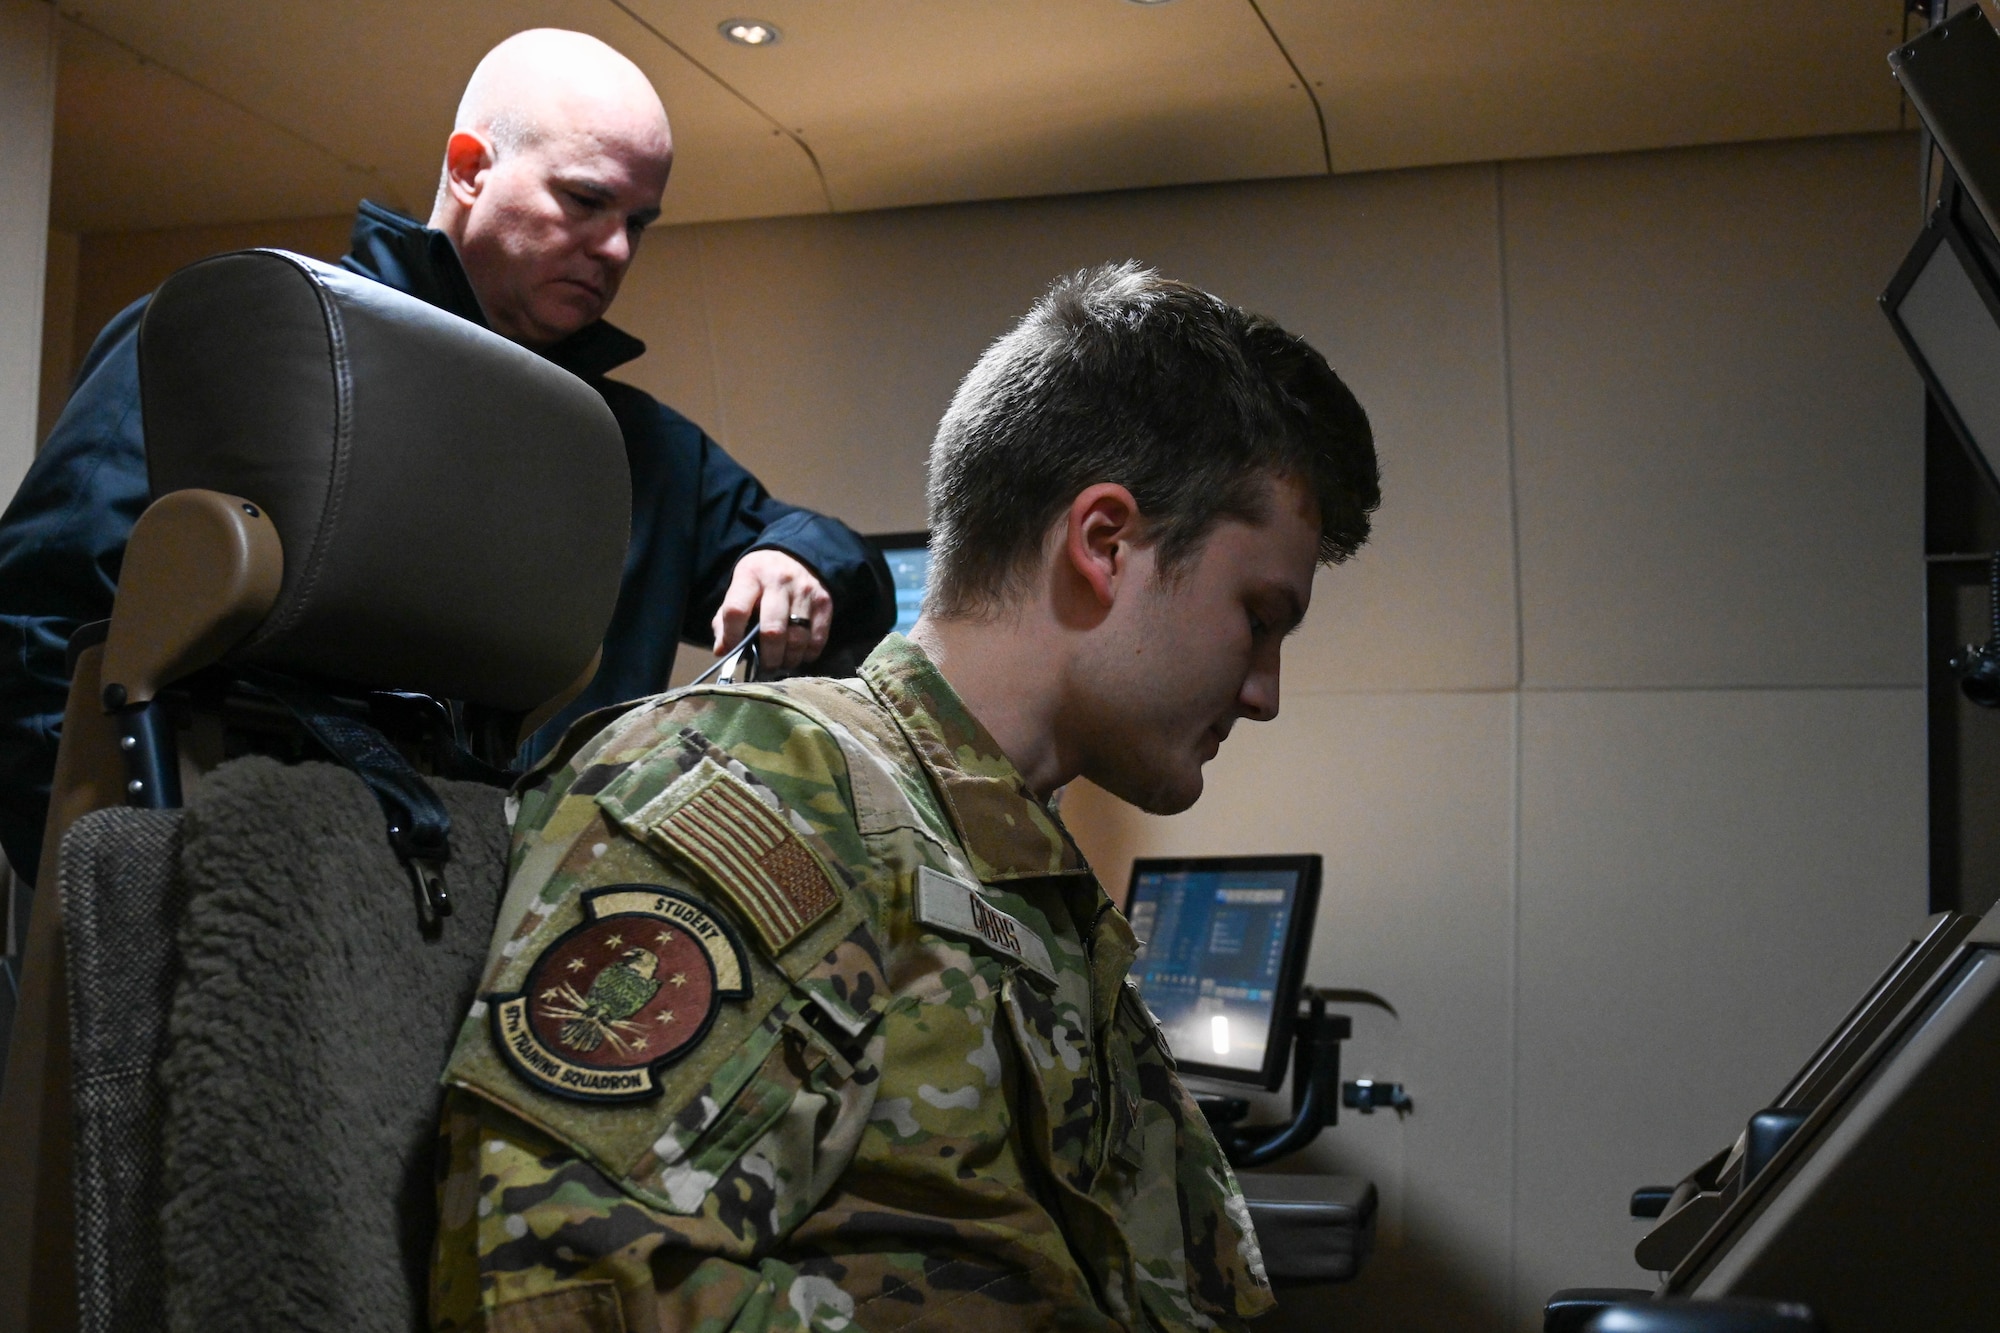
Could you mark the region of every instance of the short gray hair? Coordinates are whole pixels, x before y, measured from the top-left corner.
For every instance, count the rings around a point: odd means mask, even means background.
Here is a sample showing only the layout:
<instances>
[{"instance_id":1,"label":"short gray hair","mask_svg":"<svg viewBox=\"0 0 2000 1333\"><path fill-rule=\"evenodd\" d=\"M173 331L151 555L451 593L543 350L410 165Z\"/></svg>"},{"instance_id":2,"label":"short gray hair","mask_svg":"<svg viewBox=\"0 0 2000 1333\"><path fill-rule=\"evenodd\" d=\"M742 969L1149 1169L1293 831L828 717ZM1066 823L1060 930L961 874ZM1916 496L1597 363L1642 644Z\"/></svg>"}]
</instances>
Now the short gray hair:
<instances>
[{"instance_id":1,"label":"short gray hair","mask_svg":"<svg viewBox=\"0 0 2000 1333\"><path fill-rule=\"evenodd\" d=\"M1187 568L1214 527L1226 517L1261 522L1270 478L1296 479L1317 499L1321 518L1320 563L1344 561L1365 541L1381 494L1371 429L1365 411L1316 350L1278 325L1132 262L1082 271L1056 282L1015 327L991 345L962 382L941 422L930 454L928 492L932 542L925 612L945 618L985 614L1008 601L1037 566L1045 533L1081 490L1103 481L1130 489L1168 577Z\"/></svg>"},{"instance_id":2,"label":"short gray hair","mask_svg":"<svg viewBox=\"0 0 2000 1333\"><path fill-rule=\"evenodd\" d=\"M543 127L522 110L504 109L495 112L486 118L483 128L494 148L496 162L540 142L545 136Z\"/></svg>"}]
</instances>

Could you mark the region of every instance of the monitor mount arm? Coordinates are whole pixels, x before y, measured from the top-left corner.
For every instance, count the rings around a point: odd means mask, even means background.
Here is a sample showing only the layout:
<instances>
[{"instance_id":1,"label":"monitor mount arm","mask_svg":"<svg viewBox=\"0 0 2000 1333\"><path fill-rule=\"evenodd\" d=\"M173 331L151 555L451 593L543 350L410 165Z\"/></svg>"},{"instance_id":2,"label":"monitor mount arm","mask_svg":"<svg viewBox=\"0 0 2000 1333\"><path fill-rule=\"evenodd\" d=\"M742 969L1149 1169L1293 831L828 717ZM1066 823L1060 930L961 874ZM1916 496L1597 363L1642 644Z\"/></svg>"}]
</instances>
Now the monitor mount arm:
<instances>
[{"instance_id":1,"label":"monitor mount arm","mask_svg":"<svg viewBox=\"0 0 2000 1333\"><path fill-rule=\"evenodd\" d=\"M1323 1129L1337 1123L1340 1095L1340 1045L1352 1035L1352 1019L1327 1013L1324 993L1308 986L1302 995L1307 1007L1294 1024L1292 1087L1293 1114L1289 1124L1248 1126L1237 1123L1249 1112L1249 1103L1243 1098L1204 1094L1195 1098L1232 1166L1240 1169L1264 1165L1309 1145Z\"/></svg>"},{"instance_id":2,"label":"monitor mount arm","mask_svg":"<svg viewBox=\"0 0 2000 1333\"><path fill-rule=\"evenodd\" d=\"M1948 663L1960 677L1960 687L1967 699L1983 708L2000 708L2000 551L1994 551L1989 564L1989 608L1991 619L1991 632L1987 644L1967 645L1963 653Z\"/></svg>"}]
</instances>

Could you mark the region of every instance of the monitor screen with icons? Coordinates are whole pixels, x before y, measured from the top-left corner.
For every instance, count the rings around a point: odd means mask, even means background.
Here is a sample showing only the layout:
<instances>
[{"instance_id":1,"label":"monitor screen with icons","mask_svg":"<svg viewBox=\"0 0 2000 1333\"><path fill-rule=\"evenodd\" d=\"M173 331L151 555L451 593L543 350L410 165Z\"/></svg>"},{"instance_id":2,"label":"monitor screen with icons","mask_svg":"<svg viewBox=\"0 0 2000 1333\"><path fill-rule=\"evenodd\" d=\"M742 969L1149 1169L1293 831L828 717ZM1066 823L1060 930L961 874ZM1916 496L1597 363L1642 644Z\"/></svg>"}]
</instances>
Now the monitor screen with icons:
<instances>
[{"instance_id":1,"label":"monitor screen with icons","mask_svg":"<svg viewBox=\"0 0 2000 1333\"><path fill-rule=\"evenodd\" d=\"M929 533L919 531L869 536L868 540L882 552L889 569L894 589L896 612L894 632L907 635L915 624L920 612L927 582L929 559Z\"/></svg>"},{"instance_id":2,"label":"monitor screen with icons","mask_svg":"<svg viewBox=\"0 0 2000 1333\"><path fill-rule=\"evenodd\" d=\"M1126 913L1141 946L1131 973L1147 1006L1157 1018L1177 1063L1185 1072L1275 1089L1282 1083L1317 906L1321 865L1318 855L1136 859Z\"/></svg>"}]
</instances>

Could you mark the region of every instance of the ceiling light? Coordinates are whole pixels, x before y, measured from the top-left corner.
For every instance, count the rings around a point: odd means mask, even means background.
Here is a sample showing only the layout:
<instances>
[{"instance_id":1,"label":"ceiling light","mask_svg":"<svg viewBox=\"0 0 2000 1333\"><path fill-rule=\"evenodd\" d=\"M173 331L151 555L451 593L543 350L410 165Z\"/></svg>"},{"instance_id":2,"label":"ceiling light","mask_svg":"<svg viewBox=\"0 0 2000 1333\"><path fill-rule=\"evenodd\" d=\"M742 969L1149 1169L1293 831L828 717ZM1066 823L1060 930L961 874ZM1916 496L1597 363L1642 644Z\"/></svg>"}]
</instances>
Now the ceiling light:
<instances>
[{"instance_id":1,"label":"ceiling light","mask_svg":"<svg viewBox=\"0 0 2000 1333\"><path fill-rule=\"evenodd\" d=\"M760 20L739 18L725 20L719 27L720 33L733 43L749 46L766 46L774 44L781 40L781 31L774 25Z\"/></svg>"}]
</instances>

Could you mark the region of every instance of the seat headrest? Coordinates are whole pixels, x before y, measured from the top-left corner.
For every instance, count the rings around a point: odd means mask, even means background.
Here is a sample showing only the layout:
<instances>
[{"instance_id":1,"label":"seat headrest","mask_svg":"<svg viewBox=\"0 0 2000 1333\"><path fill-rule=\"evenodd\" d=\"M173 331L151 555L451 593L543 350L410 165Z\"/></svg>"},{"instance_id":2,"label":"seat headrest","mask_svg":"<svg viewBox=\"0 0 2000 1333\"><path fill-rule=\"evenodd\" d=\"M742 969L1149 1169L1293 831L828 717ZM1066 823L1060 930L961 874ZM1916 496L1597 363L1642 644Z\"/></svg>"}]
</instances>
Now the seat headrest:
<instances>
[{"instance_id":1,"label":"seat headrest","mask_svg":"<svg viewBox=\"0 0 2000 1333\"><path fill-rule=\"evenodd\" d=\"M267 510L284 548L283 588L269 617L225 659L378 688L401 688L523 712L573 682L601 643L618 594L630 524L630 476L620 429L600 396L582 381L519 345L380 283L289 252L254 250L210 258L177 272L155 294L142 320L139 351L146 454L153 496L199 487L244 497Z\"/></svg>"}]
</instances>

